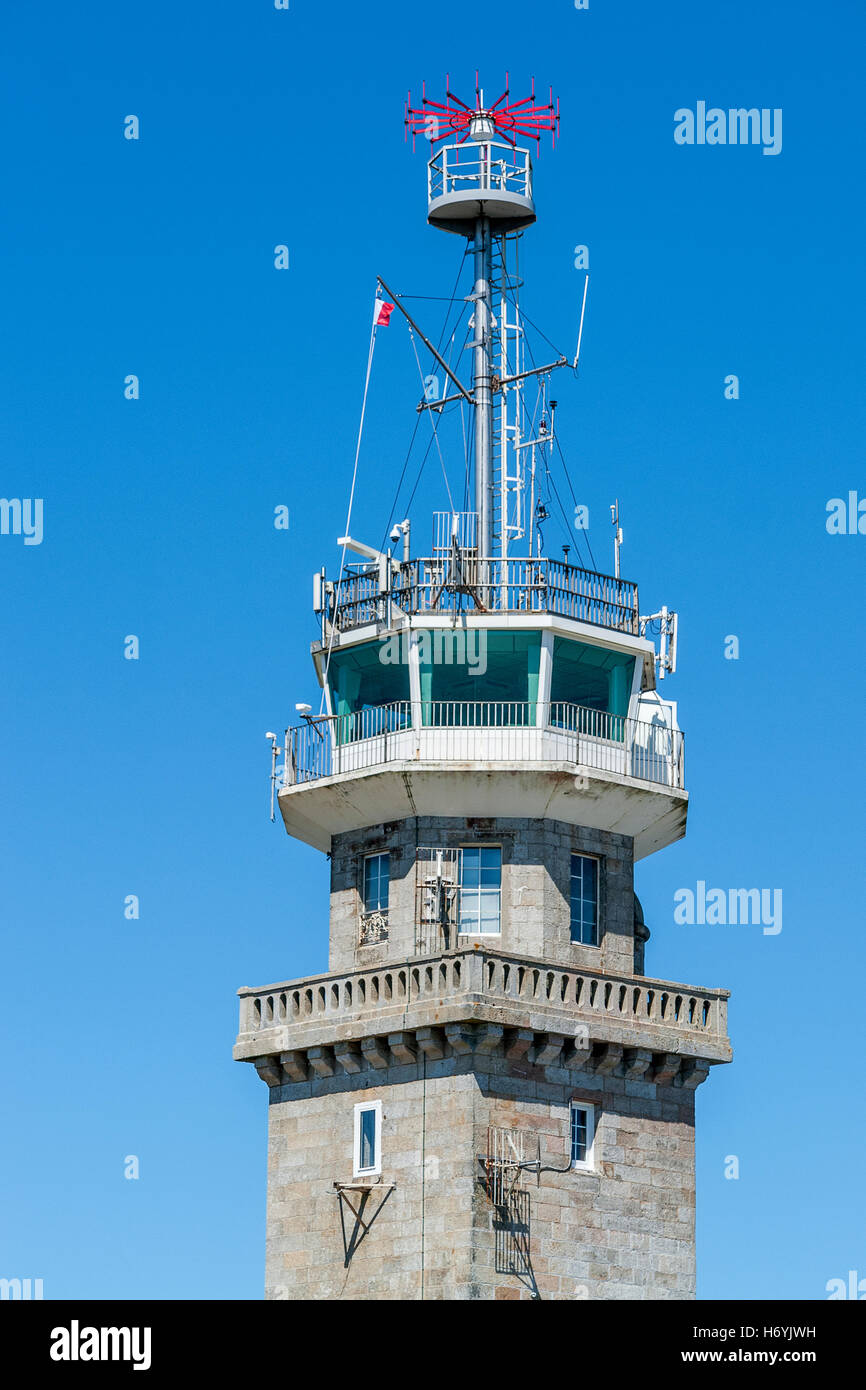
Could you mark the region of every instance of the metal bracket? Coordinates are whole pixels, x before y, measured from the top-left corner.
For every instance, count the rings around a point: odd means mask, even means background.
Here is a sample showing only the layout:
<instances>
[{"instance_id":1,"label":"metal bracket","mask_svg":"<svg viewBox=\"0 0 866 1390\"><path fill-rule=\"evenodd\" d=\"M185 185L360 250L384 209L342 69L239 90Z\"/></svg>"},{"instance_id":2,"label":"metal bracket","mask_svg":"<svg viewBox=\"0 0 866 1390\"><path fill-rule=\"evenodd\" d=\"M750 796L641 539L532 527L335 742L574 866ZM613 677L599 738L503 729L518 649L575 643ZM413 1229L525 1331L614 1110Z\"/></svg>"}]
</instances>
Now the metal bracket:
<instances>
[{"instance_id":1,"label":"metal bracket","mask_svg":"<svg viewBox=\"0 0 866 1390\"><path fill-rule=\"evenodd\" d=\"M648 627L651 634L657 631L659 638L659 649L655 656L655 661L659 678L664 679L666 673L675 673L677 660L678 615L663 606L657 613L639 617L639 631L641 637L646 637ZM657 627L651 626L658 623Z\"/></svg>"},{"instance_id":2,"label":"metal bracket","mask_svg":"<svg viewBox=\"0 0 866 1390\"><path fill-rule=\"evenodd\" d=\"M340 1216L344 1247L344 1264L347 1269L355 1251L368 1233L392 1192L396 1189L396 1183L383 1184L380 1179L375 1183L348 1183L334 1182L335 1195L340 1203ZM383 1193L381 1202L368 1220L364 1221L363 1212L371 1193ZM346 1206L355 1218L355 1227L347 1240L345 1214ZM356 1207L347 1195L348 1193L361 1194ZM359 1235L359 1226L363 1233Z\"/></svg>"}]
</instances>

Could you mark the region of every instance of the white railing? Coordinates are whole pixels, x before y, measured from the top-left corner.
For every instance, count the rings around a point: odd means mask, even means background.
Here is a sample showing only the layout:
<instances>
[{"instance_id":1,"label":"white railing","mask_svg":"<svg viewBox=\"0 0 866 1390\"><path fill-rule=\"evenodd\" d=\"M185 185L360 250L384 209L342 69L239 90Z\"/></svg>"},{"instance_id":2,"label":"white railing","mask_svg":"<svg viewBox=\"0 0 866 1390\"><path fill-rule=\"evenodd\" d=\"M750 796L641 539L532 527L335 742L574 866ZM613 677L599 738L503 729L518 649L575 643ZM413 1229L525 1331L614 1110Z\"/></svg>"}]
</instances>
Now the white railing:
<instances>
[{"instance_id":1,"label":"white railing","mask_svg":"<svg viewBox=\"0 0 866 1390\"><path fill-rule=\"evenodd\" d=\"M287 754L283 784L288 787L400 761L505 763L558 761L676 788L684 786L684 735L664 724L638 720L564 702L422 701L402 701L353 713L314 719L287 731Z\"/></svg>"},{"instance_id":2,"label":"white railing","mask_svg":"<svg viewBox=\"0 0 866 1390\"><path fill-rule=\"evenodd\" d=\"M532 197L532 166L528 151L493 142L444 146L435 154L428 164L428 201L432 202L443 196L456 193L492 192L509 192L528 199Z\"/></svg>"}]
</instances>

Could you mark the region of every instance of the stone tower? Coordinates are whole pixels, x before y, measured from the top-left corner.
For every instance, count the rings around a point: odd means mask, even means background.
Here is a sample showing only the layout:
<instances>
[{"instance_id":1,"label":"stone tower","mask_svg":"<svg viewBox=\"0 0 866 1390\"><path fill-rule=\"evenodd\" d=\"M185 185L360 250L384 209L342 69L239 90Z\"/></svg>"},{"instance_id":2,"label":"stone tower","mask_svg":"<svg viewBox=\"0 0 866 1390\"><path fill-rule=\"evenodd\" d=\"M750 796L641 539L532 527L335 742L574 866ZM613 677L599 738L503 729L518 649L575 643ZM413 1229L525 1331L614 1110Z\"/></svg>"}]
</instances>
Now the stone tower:
<instances>
[{"instance_id":1,"label":"stone tower","mask_svg":"<svg viewBox=\"0 0 866 1390\"><path fill-rule=\"evenodd\" d=\"M535 218L530 157L513 139L554 125L553 106L485 104L480 91L472 111L451 99L433 109L457 144L438 144L429 165L429 222L472 241L472 383L427 344L443 374L440 396L417 407L435 419L463 396L474 420L475 511L436 514L430 556L412 557L408 519L392 532L398 556L343 538L360 562L313 586L322 631L312 650L326 711L272 741L279 807L288 833L331 857L329 973L242 991L236 1059L252 1062L269 1089L266 1297L295 1299L688 1299L695 1295L694 1093L712 1064L730 1060L725 992L648 978L643 960L648 933L633 885L634 862L682 837L686 821L683 744L674 703L660 699L655 682L674 666L675 620L666 610L642 619L635 584L612 576L546 557L540 543L542 461L553 454L555 403L547 398L548 380L566 359L524 371L523 328L509 261L516 238ZM429 105L408 115L436 140ZM525 397L529 381L541 402L528 423ZM386 322L389 307L378 299L373 321ZM645 634L656 625L660 652Z\"/></svg>"}]
</instances>

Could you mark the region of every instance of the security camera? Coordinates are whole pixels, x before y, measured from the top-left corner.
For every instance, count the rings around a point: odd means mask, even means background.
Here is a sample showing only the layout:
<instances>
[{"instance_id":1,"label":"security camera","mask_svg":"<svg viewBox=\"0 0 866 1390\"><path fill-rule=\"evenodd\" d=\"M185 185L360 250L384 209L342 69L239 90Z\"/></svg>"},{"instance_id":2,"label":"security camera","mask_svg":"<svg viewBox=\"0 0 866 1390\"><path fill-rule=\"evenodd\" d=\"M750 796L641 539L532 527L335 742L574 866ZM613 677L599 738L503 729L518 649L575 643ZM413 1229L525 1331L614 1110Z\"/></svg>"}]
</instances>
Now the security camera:
<instances>
[{"instance_id":1,"label":"security camera","mask_svg":"<svg viewBox=\"0 0 866 1390\"><path fill-rule=\"evenodd\" d=\"M266 739L272 740L276 740L276 734L272 732L268 731L265 735Z\"/></svg>"},{"instance_id":2,"label":"security camera","mask_svg":"<svg viewBox=\"0 0 866 1390\"><path fill-rule=\"evenodd\" d=\"M304 703L296 703L295 708L297 713L305 717L311 714L312 709L311 705Z\"/></svg>"},{"instance_id":3,"label":"security camera","mask_svg":"<svg viewBox=\"0 0 866 1390\"><path fill-rule=\"evenodd\" d=\"M396 543L401 539L402 533L401 527L399 525L395 525L390 532L390 539Z\"/></svg>"}]
</instances>

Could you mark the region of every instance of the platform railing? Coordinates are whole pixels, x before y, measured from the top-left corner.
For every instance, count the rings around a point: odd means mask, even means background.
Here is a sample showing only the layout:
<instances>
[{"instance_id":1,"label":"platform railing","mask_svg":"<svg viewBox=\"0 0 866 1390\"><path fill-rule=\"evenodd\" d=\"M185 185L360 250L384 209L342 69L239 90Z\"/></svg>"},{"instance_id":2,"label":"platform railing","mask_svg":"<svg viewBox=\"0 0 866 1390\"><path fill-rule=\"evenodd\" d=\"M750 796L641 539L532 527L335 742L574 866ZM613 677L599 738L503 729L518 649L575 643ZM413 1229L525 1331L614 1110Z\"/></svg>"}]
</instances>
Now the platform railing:
<instances>
[{"instance_id":1,"label":"platform railing","mask_svg":"<svg viewBox=\"0 0 866 1390\"><path fill-rule=\"evenodd\" d=\"M357 571L335 583L335 601L324 625L343 632L372 624L389 624L400 613L412 616L462 611L471 614L551 614L635 635L639 634L637 584L551 559L501 558L481 560L464 552L457 561L447 556L414 559L394 569L387 589L381 587L378 568Z\"/></svg>"},{"instance_id":2,"label":"platform railing","mask_svg":"<svg viewBox=\"0 0 866 1390\"><path fill-rule=\"evenodd\" d=\"M676 788L684 786L684 734L660 722L638 720L566 702L440 701L422 699L415 704L408 700L310 720L287 731L287 753L282 786L293 787L333 776L376 768L395 762L469 762L504 763L557 761Z\"/></svg>"},{"instance_id":3,"label":"platform railing","mask_svg":"<svg viewBox=\"0 0 866 1390\"><path fill-rule=\"evenodd\" d=\"M443 196L455 193L490 192L511 192L526 198L532 198L532 165L528 151L500 143L489 141L446 146L438 150L428 164L428 201L432 202Z\"/></svg>"}]
</instances>

